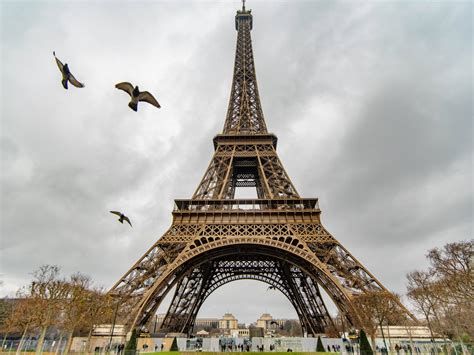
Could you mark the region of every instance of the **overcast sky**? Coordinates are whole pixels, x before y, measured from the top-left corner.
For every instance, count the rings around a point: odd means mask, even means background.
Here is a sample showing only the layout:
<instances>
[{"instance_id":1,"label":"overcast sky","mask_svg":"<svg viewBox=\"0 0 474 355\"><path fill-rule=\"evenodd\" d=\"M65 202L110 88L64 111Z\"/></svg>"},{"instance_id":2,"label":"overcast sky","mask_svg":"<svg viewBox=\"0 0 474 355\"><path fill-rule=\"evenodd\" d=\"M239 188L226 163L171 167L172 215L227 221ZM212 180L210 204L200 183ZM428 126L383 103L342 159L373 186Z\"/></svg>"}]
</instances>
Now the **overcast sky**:
<instances>
[{"instance_id":1,"label":"overcast sky","mask_svg":"<svg viewBox=\"0 0 474 355\"><path fill-rule=\"evenodd\" d=\"M59 264L65 276L77 271L91 275L97 284L109 289L169 227L174 198L191 198L213 153L212 136L222 131L230 92L236 37L234 16L240 1L2 1L1 6L1 262L2 296L13 296L18 288L31 280L31 272L44 264ZM319 197L323 225L389 289L403 294L406 290L406 272L426 267L426 250L473 237L472 31L472 3L419 1L248 1L254 20L252 35L259 90L268 129L279 137L278 154L302 197ZM297 317L290 304L282 295L255 281L238 281L218 289L203 306L198 317L219 317L230 311L242 322L253 322L265 311L277 318ZM113 87L120 81L129 81L154 94L162 106L161 110L142 103L137 114L129 109L127 95ZM52 50L87 87L63 90ZM120 224L108 210L122 210L131 218L134 228Z\"/></svg>"}]
</instances>

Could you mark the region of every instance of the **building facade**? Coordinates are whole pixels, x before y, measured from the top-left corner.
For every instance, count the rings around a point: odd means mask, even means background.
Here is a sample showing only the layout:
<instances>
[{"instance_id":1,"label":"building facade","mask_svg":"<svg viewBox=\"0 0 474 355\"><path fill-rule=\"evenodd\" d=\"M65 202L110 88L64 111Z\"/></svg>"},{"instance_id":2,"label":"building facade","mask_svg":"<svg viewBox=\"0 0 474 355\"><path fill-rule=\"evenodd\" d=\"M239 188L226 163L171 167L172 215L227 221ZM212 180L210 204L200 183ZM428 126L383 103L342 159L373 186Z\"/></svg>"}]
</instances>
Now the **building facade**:
<instances>
[{"instance_id":1,"label":"building facade","mask_svg":"<svg viewBox=\"0 0 474 355\"><path fill-rule=\"evenodd\" d=\"M238 321L235 317L235 316L230 313L225 313L227 314L224 314L223 318L219 320L219 329L229 330L232 329L238 329Z\"/></svg>"}]
</instances>

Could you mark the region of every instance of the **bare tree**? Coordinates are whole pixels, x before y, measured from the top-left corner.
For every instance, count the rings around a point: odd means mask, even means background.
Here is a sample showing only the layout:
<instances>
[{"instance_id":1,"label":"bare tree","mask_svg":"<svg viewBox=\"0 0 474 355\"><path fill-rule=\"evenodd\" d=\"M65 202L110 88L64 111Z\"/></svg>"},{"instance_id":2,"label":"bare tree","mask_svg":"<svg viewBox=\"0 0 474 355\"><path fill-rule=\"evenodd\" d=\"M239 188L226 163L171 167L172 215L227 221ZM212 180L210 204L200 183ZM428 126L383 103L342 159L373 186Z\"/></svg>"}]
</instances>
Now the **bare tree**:
<instances>
[{"instance_id":1,"label":"bare tree","mask_svg":"<svg viewBox=\"0 0 474 355\"><path fill-rule=\"evenodd\" d=\"M67 295L67 284L64 280L59 278L60 268L54 265L43 265L37 271L33 273L34 279L31 283L25 290L25 298L29 299L30 308L33 326L40 330L36 351L38 355L42 352L45 336L48 328L54 324L58 324L59 320L58 318L61 314L62 303Z\"/></svg>"},{"instance_id":2,"label":"bare tree","mask_svg":"<svg viewBox=\"0 0 474 355\"><path fill-rule=\"evenodd\" d=\"M426 271L415 271L407 274L408 284L408 296L412 301L417 311L422 314L430 330L433 339L435 331L450 338L463 342L463 336L469 340L474 337L474 326L472 320L474 316L474 279L472 265L474 258L474 240L446 244L442 249L436 248L429 251L427 257L431 267Z\"/></svg>"},{"instance_id":3,"label":"bare tree","mask_svg":"<svg viewBox=\"0 0 474 355\"><path fill-rule=\"evenodd\" d=\"M27 334L35 329L34 315L34 311L35 307L33 300L29 298L25 298L22 292L24 290L19 290L17 293L18 298L15 302L5 320L5 327L2 329L7 333L17 333L21 334L20 342L17 349L17 354L20 354L22 348Z\"/></svg>"},{"instance_id":4,"label":"bare tree","mask_svg":"<svg viewBox=\"0 0 474 355\"><path fill-rule=\"evenodd\" d=\"M463 242L446 244L443 249L435 248L429 251L427 257L432 266L431 271L444 288L449 289L449 301L456 304L464 304L466 300L474 300L474 280L472 272L472 262L474 255L474 240Z\"/></svg>"},{"instance_id":5,"label":"bare tree","mask_svg":"<svg viewBox=\"0 0 474 355\"><path fill-rule=\"evenodd\" d=\"M6 339L8 335L9 327L9 323L7 323L9 317L13 310L13 305L10 303L5 299L0 299L0 333L3 333L3 339L1 343L0 351L3 351L4 346Z\"/></svg>"},{"instance_id":6,"label":"bare tree","mask_svg":"<svg viewBox=\"0 0 474 355\"><path fill-rule=\"evenodd\" d=\"M89 344L94 325L111 321L113 312L113 299L101 289L93 288L91 277L80 273L75 273L67 280L60 277L60 270L58 266L44 265L32 274L34 278L29 285L20 289L17 293L18 299L4 323L8 325L3 331L22 333L22 339L17 351L21 351L26 334L39 331L36 353L41 354L47 330L53 326L60 331L60 343L65 334L67 338L67 343L65 349L66 353L69 351L74 333L78 331L89 333L87 348L89 348ZM1 308L0 306L0 326L2 321Z\"/></svg>"},{"instance_id":7,"label":"bare tree","mask_svg":"<svg viewBox=\"0 0 474 355\"><path fill-rule=\"evenodd\" d=\"M107 322L111 322L113 317L115 300L108 294L106 294L104 290L100 289L94 289L90 291L86 301L86 313L84 319L85 328L88 329L88 337L86 345L86 351L90 351L90 341L94 326L98 324L102 324Z\"/></svg>"},{"instance_id":8,"label":"bare tree","mask_svg":"<svg viewBox=\"0 0 474 355\"><path fill-rule=\"evenodd\" d=\"M70 348L75 330L83 328L87 324L88 306L89 308L88 302L90 294L91 280L89 276L79 273L74 273L66 284L67 294L62 303L62 320L61 318L62 327L67 334L67 343L65 349L65 354L67 354Z\"/></svg>"},{"instance_id":9,"label":"bare tree","mask_svg":"<svg viewBox=\"0 0 474 355\"><path fill-rule=\"evenodd\" d=\"M371 337L372 347L375 348L375 339L377 328L380 328L385 347L387 348L383 327L384 323L388 325L396 323L407 315L399 313L399 300L398 295L384 290L374 290L357 296L354 300L354 304L357 310L360 324L357 325L363 329Z\"/></svg>"},{"instance_id":10,"label":"bare tree","mask_svg":"<svg viewBox=\"0 0 474 355\"><path fill-rule=\"evenodd\" d=\"M60 324L63 332L67 334L67 341L64 354L68 353L72 344L73 336L76 331L88 332L88 340L86 346L87 350L89 348L90 340L94 326L98 324L111 321L113 310L111 297L102 290L92 288L92 282L89 276L79 273L74 273L66 283L67 294L61 304L62 314Z\"/></svg>"},{"instance_id":11,"label":"bare tree","mask_svg":"<svg viewBox=\"0 0 474 355\"><path fill-rule=\"evenodd\" d=\"M417 271L409 273L407 276L408 280L408 291L407 296L412 300L416 310L418 313L422 314L430 331L432 340L434 342L434 335L433 328L440 324L438 313L440 308L440 299L431 274L424 272Z\"/></svg>"}]
</instances>

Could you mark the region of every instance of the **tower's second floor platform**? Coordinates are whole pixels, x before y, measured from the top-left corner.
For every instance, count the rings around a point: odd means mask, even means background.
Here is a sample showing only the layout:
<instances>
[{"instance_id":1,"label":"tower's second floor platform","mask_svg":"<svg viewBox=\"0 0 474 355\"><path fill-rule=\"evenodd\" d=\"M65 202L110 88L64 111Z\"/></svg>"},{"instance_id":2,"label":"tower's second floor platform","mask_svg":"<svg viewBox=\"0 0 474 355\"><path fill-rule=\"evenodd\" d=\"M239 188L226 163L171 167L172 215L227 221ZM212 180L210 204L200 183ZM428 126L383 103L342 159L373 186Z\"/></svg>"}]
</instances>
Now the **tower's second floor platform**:
<instances>
[{"instance_id":1,"label":"tower's second floor platform","mask_svg":"<svg viewBox=\"0 0 474 355\"><path fill-rule=\"evenodd\" d=\"M173 212L173 223L183 224L192 223L320 223L320 210L317 198L299 198L297 199L205 199L200 200L196 199L185 199L175 200L175 206Z\"/></svg>"}]
</instances>

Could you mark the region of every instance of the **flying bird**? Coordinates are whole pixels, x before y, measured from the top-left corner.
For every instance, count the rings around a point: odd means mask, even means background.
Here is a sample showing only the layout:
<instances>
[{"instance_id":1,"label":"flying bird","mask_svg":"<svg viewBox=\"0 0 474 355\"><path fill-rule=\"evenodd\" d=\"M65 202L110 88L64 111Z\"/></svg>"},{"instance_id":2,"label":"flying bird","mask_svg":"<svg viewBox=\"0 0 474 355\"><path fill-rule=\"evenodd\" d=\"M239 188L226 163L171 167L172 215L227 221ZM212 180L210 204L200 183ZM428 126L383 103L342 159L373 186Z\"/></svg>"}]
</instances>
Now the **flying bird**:
<instances>
[{"instance_id":1,"label":"flying bird","mask_svg":"<svg viewBox=\"0 0 474 355\"><path fill-rule=\"evenodd\" d=\"M140 92L138 86L133 87L132 83L126 82L122 82L115 85L116 88L122 90L126 92L130 95L131 99L130 104L129 102L128 106L137 113L138 105L139 101L147 102L153 105L158 108L161 107L157 100L147 91Z\"/></svg>"},{"instance_id":2,"label":"flying bird","mask_svg":"<svg viewBox=\"0 0 474 355\"><path fill-rule=\"evenodd\" d=\"M110 213L114 214L118 216L120 216L119 217L118 221L123 224L123 221L126 221L132 228L132 225L129 218L122 213L117 211L110 211Z\"/></svg>"},{"instance_id":3,"label":"flying bird","mask_svg":"<svg viewBox=\"0 0 474 355\"><path fill-rule=\"evenodd\" d=\"M84 84L79 82L73 75L70 71L67 63L63 65L63 64L56 56L54 50L53 53L58 67L61 72L62 76L62 84L65 89L68 89L68 81L74 86L80 88L84 87Z\"/></svg>"},{"instance_id":4,"label":"flying bird","mask_svg":"<svg viewBox=\"0 0 474 355\"><path fill-rule=\"evenodd\" d=\"M269 290L276 290L276 287L274 286L270 286L267 288L267 292Z\"/></svg>"}]
</instances>

